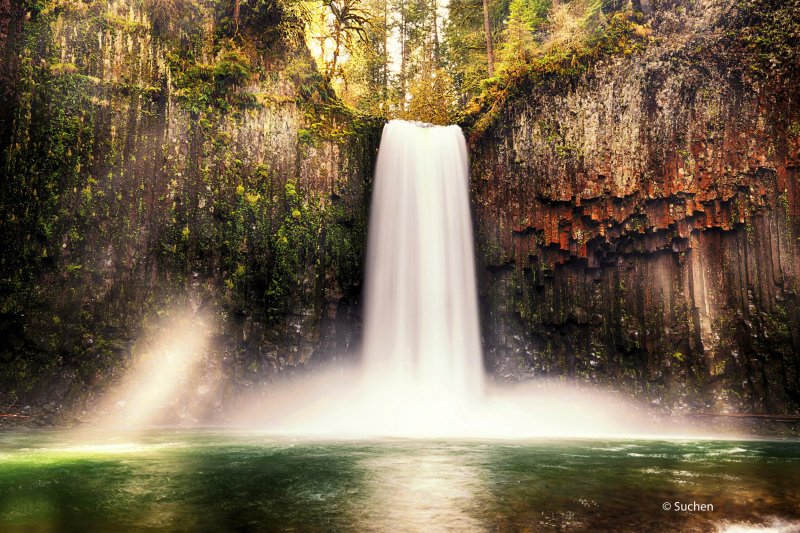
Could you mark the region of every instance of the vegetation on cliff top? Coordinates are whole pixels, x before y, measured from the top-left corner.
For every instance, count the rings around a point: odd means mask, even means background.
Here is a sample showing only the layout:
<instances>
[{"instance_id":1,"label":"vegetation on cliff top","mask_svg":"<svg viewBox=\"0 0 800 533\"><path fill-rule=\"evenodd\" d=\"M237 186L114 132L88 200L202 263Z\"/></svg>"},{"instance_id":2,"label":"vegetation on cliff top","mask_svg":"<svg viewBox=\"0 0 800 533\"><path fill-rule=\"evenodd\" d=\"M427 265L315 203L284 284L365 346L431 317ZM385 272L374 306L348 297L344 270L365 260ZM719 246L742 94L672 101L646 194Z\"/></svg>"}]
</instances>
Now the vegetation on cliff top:
<instances>
[{"instance_id":1,"label":"vegetation on cliff top","mask_svg":"<svg viewBox=\"0 0 800 533\"><path fill-rule=\"evenodd\" d=\"M303 85L303 97L313 94L316 108L321 101L353 116L412 119L435 123L465 122L465 115L472 116L486 109L488 100L503 100L505 91L538 74L569 74L581 71L588 61L608 53L632 53L647 40L649 30L632 7L605 0L575 0L555 3L550 0L454 0L445 6L436 0L143 0L151 8L154 27L170 40L187 32L198 12L210 9L214 13L221 51L235 53L252 45L288 58L286 72L296 71L292 57L305 54L297 45L302 42L316 61L317 79L312 86ZM196 55L183 53L175 67L189 75L211 80L215 75L210 64L200 62ZM225 87L216 86L201 93L214 99ZM240 65L246 70L259 67L236 61L232 66ZM199 62L192 70L191 60Z\"/></svg>"},{"instance_id":2,"label":"vegetation on cliff top","mask_svg":"<svg viewBox=\"0 0 800 533\"><path fill-rule=\"evenodd\" d=\"M549 31L541 34L540 40L532 39L528 33L509 29L508 54L497 75L481 81L481 90L467 105L459 120L469 128L472 139L480 136L497 118L510 99L517 95L530 94L545 82L559 79L566 82L583 73L594 60L614 55L630 55L643 49L650 38L651 31L640 13L628 9L606 14L599 3L582 3L578 1L558 7L544 23L530 15L515 15L517 19L510 19L507 29L514 28L522 24L549 24Z\"/></svg>"},{"instance_id":3,"label":"vegetation on cliff top","mask_svg":"<svg viewBox=\"0 0 800 533\"><path fill-rule=\"evenodd\" d=\"M305 37L327 79L346 103L369 114L392 118L398 117L435 123L470 123L503 103L508 94L536 76L582 72L589 60L611 53L632 54L645 43L650 31L632 7L601 0L574 0L562 3L549 0L452 0L445 10L434 0L402 0L398 1L348 0L340 6L335 2L315 5ZM339 21L339 9L346 9L355 17L345 23Z\"/></svg>"}]
</instances>

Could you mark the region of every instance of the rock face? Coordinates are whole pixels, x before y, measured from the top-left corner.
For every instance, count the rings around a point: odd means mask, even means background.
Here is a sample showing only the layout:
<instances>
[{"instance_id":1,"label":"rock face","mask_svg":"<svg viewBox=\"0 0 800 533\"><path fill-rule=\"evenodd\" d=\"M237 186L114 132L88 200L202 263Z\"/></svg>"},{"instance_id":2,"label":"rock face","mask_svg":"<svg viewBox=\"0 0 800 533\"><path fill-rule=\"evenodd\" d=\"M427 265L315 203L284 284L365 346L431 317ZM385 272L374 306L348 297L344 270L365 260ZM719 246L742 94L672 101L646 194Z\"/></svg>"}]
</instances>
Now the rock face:
<instances>
[{"instance_id":1,"label":"rock face","mask_svg":"<svg viewBox=\"0 0 800 533\"><path fill-rule=\"evenodd\" d=\"M381 125L343 110L317 72L288 15L263 2L242 4L241 25L232 31L228 2L179 1L180 16L160 17L148 0L0 2L0 209L0 407L64 424L70 421L62 405L79 412L121 378L143 336L158 335L159 317L187 313L213 328L204 361L217 406L228 392L353 354L359 340L359 305L371 176ZM654 32L644 50L597 59L581 76L549 77L519 91L489 128L472 139L472 178L486 364L501 381L549 375L587 380L621 389L671 409L791 412L800 408L800 185L798 181L800 134L797 3L767 0L715 1L632 1Z\"/></svg>"},{"instance_id":2,"label":"rock face","mask_svg":"<svg viewBox=\"0 0 800 533\"><path fill-rule=\"evenodd\" d=\"M797 44L797 8L766 2L718 2L706 1L643 6L654 33L644 52L607 58L592 65L579 78L551 78L510 102L490 128L473 140L472 178L487 364L501 380L517 380L535 376L566 376L610 385L669 408L720 411L728 409L783 413L800 409L800 185L798 181L800 142L800 99L797 53L781 54ZM781 30L795 40L779 43ZM751 36L773 36L756 42Z\"/></svg>"},{"instance_id":3,"label":"rock face","mask_svg":"<svg viewBox=\"0 0 800 533\"><path fill-rule=\"evenodd\" d=\"M0 404L18 406L44 399L54 379L67 389L62 397L83 398L98 394L124 370L146 317L183 313L212 315L217 343L208 356L208 365L224 368L224 380L242 385L269 379L281 370L301 368L313 358L324 361L352 351L358 339L358 309L368 196L381 124L353 116L335 101L287 16L275 6L242 7L242 24L232 33L227 3L176 2L180 12L161 19L146 1L66 2L0 2L0 82L4 101L0 124L3 259L0 298Z\"/></svg>"}]
</instances>

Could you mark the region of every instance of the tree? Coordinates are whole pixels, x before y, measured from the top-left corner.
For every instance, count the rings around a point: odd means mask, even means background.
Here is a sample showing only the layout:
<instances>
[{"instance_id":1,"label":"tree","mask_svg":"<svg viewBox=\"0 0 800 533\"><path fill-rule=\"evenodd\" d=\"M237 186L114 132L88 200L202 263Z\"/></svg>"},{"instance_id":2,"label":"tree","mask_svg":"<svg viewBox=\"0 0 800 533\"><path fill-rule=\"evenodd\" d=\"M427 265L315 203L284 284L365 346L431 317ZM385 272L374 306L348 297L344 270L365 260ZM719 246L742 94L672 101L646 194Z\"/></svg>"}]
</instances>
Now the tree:
<instances>
[{"instance_id":1,"label":"tree","mask_svg":"<svg viewBox=\"0 0 800 533\"><path fill-rule=\"evenodd\" d=\"M432 0L432 27L434 50L434 55L437 69L441 67L441 62L440 43L438 25L439 27L438 12L438 4L437 0Z\"/></svg>"},{"instance_id":2,"label":"tree","mask_svg":"<svg viewBox=\"0 0 800 533\"><path fill-rule=\"evenodd\" d=\"M400 50L400 62L399 83L400 87L399 94L399 106L401 110L405 109L406 94L407 62L407 44L406 40L407 32L407 12L405 0L399 0L399 14L400 20L399 24Z\"/></svg>"},{"instance_id":3,"label":"tree","mask_svg":"<svg viewBox=\"0 0 800 533\"><path fill-rule=\"evenodd\" d=\"M454 86L454 96L463 107L470 98L480 93L480 82L489 76L486 40L486 30L482 0L450 0L448 4L448 15L444 28L444 65ZM488 4L490 28L501 28L508 14L509 0L493 0ZM491 34L493 51L499 44L500 33L492 29Z\"/></svg>"},{"instance_id":4,"label":"tree","mask_svg":"<svg viewBox=\"0 0 800 533\"><path fill-rule=\"evenodd\" d=\"M337 65L343 46L352 47L354 37L367 40L368 14L359 7L359 0L328 0L327 6L332 16L332 36L334 43L332 58L326 70L326 78L330 81L337 72Z\"/></svg>"},{"instance_id":5,"label":"tree","mask_svg":"<svg viewBox=\"0 0 800 533\"><path fill-rule=\"evenodd\" d=\"M487 63L488 73L490 77L494 75L494 60L491 25L490 24L488 0L482 0L483 8L483 19L485 36Z\"/></svg>"},{"instance_id":6,"label":"tree","mask_svg":"<svg viewBox=\"0 0 800 533\"><path fill-rule=\"evenodd\" d=\"M409 22L412 30L409 35L413 46L410 67L407 73L409 77L408 94L409 99L407 110L402 116L431 123L446 124L450 122L453 101L452 92L452 82L442 64L438 27L439 21L437 0L418 0L409 2Z\"/></svg>"},{"instance_id":7,"label":"tree","mask_svg":"<svg viewBox=\"0 0 800 533\"><path fill-rule=\"evenodd\" d=\"M339 95L348 104L373 115L387 116L390 96L389 71L389 60L387 52L389 36L389 16L386 0L365 0L364 10L370 14L365 38L357 39L347 47L347 58L339 69Z\"/></svg>"},{"instance_id":8,"label":"tree","mask_svg":"<svg viewBox=\"0 0 800 533\"><path fill-rule=\"evenodd\" d=\"M399 20L397 26L400 42L400 67L397 77L397 97L396 108L398 113L404 116L409 99L413 97L411 89L417 85L418 78L425 77L436 69L437 65L432 65L428 63L435 60L438 37L438 31L434 31L437 24L436 8L437 3L430 0L399 0L398 5L398 16Z\"/></svg>"},{"instance_id":9,"label":"tree","mask_svg":"<svg viewBox=\"0 0 800 533\"><path fill-rule=\"evenodd\" d=\"M500 56L503 68L506 69L516 64L529 62L537 46L534 33L541 23L542 19L542 12L546 13L546 8L541 1L533 0L512 0L509 7L509 15L503 33L502 47Z\"/></svg>"},{"instance_id":10,"label":"tree","mask_svg":"<svg viewBox=\"0 0 800 533\"><path fill-rule=\"evenodd\" d=\"M420 75L416 77L409 88L410 98L407 111L402 117L435 124L448 124L452 122L452 83L444 69L435 69L431 61Z\"/></svg>"}]
</instances>

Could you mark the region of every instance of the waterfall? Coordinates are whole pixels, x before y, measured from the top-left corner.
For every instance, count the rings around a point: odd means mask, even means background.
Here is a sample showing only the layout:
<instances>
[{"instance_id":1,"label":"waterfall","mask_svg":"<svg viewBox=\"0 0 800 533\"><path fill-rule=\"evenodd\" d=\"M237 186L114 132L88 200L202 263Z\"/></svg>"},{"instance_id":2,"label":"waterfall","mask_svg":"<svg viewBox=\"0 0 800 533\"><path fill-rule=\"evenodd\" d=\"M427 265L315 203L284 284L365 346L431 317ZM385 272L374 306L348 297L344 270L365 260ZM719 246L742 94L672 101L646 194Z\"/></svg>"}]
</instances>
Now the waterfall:
<instances>
[{"instance_id":1,"label":"waterfall","mask_svg":"<svg viewBox=\"0 0 800 533\"><path fill-rule=\"evenodd\" d=\"M360 367L329 369L303 380L272 387L265 403L246 396L237 418L246 425L256 418L272 432L294 435L334 437L400 436L417 438L450 437L528 438L536 436L576 436L630 433L640 417L611 396L558 383L499 384L485 381L482 363L469 191L467 147L461 129L394 120L385 125L378 155L371 206L365 287L366 299L365 333Z\"/></svg>"},{"instance_id":2,"label":"waterfall","mask_svg":"<svg viewBox=\"0 0 800 533\"><path fill-rule=\"evenodd\" d=\"M387 390L447 399L451 401L466 401L481 394L483 379L469 195L467 146L459 126L436 126L393 120L384 127L376 168L370 220L366 280L366 304L364 362L367 379Z\"/></svg>"}]
</instances>

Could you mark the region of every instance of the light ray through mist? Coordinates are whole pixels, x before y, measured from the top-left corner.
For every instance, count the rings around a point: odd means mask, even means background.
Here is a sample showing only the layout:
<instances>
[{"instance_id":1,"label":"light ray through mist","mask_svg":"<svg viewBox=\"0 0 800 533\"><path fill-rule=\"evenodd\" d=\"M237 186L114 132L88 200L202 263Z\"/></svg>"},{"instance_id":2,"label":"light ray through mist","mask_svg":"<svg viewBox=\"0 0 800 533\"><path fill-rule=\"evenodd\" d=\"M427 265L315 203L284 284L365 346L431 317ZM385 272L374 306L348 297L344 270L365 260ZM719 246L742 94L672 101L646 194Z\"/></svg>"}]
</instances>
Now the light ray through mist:
<instances>
[{"instance_id":1,"label":"light ray through mist","mask_svg":"<svg viewBox=\"0 0 800 533\"><path fill-rule=\"evenodd\" d=\"M148 342L141 342L135 351L132 362L122 382L103 402L100 411L103 415L96 427L101 429L122 428L138 428L161 423L165 419L174 418L178 397L192 385L195 371L202 360L209 343L208 328L204 318L188 312L162 323L155 338Z\"/></svg>"}]
</instances>

